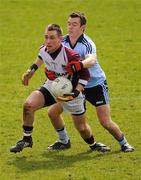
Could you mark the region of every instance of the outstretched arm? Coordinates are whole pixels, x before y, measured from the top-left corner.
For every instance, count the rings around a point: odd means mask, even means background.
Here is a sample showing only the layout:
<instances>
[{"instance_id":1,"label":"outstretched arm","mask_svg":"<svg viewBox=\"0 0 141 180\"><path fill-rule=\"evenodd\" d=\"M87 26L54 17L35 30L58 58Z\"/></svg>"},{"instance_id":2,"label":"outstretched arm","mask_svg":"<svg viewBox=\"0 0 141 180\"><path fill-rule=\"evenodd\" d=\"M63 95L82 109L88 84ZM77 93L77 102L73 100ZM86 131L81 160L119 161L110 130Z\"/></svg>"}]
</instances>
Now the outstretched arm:
<instances>
[{"instance_id":1,"label":"outstretched arm","mask_svg":"<svg viewBox=\"0 0 141 180\"><path fill-rule=\"evenodd\" d=\"M71 74L72 74L81 70L84 68L89 68L95 65L95 64L97 60L97 59L96 55L92 54L88 54L86 58L87 59L85 59L82 61L73 61L73 60L67 64L65 68L68 73Z\"/></svg>"},{"instance_id":2,"label":"outstretched arm","mask_svg":"<svg viewBox=\"0 0 141 180\"><path fill-rule=\"evenodd\" d=\"M86 57L87 58L82 61L83 67L84 68L89 68L95 65L97 59L96 55L92 54L90 54Z\"/></svg>"}]
</instances>

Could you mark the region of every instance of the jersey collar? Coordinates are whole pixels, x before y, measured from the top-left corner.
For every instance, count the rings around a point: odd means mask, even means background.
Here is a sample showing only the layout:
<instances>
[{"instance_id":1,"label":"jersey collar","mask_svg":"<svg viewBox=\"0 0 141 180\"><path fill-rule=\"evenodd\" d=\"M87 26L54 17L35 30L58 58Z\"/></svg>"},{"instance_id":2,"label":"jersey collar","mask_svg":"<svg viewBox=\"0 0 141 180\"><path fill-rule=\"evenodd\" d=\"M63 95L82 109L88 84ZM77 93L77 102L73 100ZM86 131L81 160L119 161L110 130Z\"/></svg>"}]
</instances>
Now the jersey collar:
<instances>
[{"instance_id":1,"label":"jersey collar","mask_svg":"<svg viewBox=\"0 0 141 180\"><path fill-rule=\"evenodd\" d=\"M72 46L69 36L70 35L67 35L66 40L69 44L72 49L74 49L77 43L80 42L81 43L83 39L84 35L83 33L77 40L75 44L73 45L75 46Z\"/></svg>"},{"instance_id":2,"label":"jersey collar","mask_svg":"<svg viewBox=\"0 0 141 180\"><path fill-rule=\"evenodd\" d=\"M60 52L62 48L62 44L56 51L52 53L47 53L53 58L51 59L55 59L58 55ZM46 48L46 50L47 50L47 49Z\"/></svg>"}]
</instances>

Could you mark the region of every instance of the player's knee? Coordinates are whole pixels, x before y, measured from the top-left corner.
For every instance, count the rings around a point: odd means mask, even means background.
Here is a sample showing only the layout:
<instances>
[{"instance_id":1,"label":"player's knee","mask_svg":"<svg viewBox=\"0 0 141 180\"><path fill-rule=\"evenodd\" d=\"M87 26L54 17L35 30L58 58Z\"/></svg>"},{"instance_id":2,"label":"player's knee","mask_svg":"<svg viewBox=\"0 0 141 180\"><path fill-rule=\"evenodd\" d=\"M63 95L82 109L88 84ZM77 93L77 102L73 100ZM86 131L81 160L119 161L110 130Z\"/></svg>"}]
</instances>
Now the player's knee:
<instances>
[{"instance_id":1,"label":"player's knee","mask_svg":"<svg viewBox=\"0 0 141 180\"><path fill-rule=\"evenodd\" d=\"M49 118L52 118L50 119L55 118L59 116L60 116L63 111L61 107L58 107L54 106L48 109L48 114Z\"/></svg>"},{"instance_id":2,"label":"player's knee","mask_svg":"<svg viewBox=\"0 0 141 180\"><path fill-rule=\"evenodd\" d=\"M53 111L51 110L53 109L49 109L48 111L48 115L50 119L51 118L55 115Z\"/></svg>"},{"instance_id":3,"label":"player's knee","mask_svg":"<svg viewBox=\"0 0 141 180\"><path fill-rule=\"evenodd\" d=\"M101 124L105 129L109 129L111 125L111 121L106 119L102 120L104 121L100 121Z\"/></svg>"},{"instance_id":4,"label":"player's knee","mask_svg":"<svg viewBox=\"0 0 141 180\"><path fill-rule=\"evenodd\" d=\"M87 126L85 125L80 125L82 126L77 126L76 128L79 132L81 134L85 134L88 130Z\"/></svg>"},{"instance_id":5,"label":"player's knee","mask_svg":"<svg viewBox=\"0 0 141 180\"><path fill-rule=\"evenodd\" d=\"M29 113L33 111L33 104L31 102L27 101L25 101L25 103L23 105L23 109L25 113Z\"/></svg>"},{"instance_id":6,"label":"player's knee","mask_svg":"<svg viewBox=\"0 0 141 180\"><path fill-rule=\"evenodd\" d=\"M50 119L54 119L56 118L61 114L57 114L59 113L52 111L54 110L49 109L48 112L48 116Z\"/></svg>"}]
</instances>

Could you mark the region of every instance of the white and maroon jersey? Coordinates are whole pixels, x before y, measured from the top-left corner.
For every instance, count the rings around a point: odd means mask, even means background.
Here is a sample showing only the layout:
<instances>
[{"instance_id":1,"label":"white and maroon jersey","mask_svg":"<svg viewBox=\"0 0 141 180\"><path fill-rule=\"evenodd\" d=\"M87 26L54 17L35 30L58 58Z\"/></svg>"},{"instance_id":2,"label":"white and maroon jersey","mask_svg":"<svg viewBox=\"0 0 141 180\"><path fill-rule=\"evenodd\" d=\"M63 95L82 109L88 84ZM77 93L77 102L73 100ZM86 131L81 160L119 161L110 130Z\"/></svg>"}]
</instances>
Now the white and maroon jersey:
<instances>
[{"instance_id":1,"label":"white and maroon jersey","mask_svg":"<svg viewBox=\"0 0 141 180\"><path fill-rule=\"evenodd\" d=\"M57 76L64 76L68 78L69 76L67 72L64 67L65 66L70 62L73 61L80 61L80 57L79 54L72 50L66 47L62 46L55 52L51 54L48 53L47 50L46 46L42 46L40 49L38 56L38 57L44 61L45 67L46 68L51 71L53 71L55 72ZM72 82L74 89L78 82L84 85L86 85L88 80L89 80L89 73L87 69L83 69L77 73L74 74L70 79ZM50 80L48 80L47 84L51 84L52 81Z\"/></svg>"}]
</instances>

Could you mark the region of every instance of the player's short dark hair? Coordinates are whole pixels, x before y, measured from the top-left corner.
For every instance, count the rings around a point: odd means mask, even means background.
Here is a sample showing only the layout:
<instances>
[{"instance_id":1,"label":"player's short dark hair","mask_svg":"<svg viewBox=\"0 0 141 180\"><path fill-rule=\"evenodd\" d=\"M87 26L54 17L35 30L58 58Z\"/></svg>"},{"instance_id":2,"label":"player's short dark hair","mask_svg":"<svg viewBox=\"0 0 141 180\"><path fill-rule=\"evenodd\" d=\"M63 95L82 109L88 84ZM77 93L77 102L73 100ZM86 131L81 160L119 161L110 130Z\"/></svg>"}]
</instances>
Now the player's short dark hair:
<instances>
[{"instance_id":1,"label":"player's short dark hair","mask_svg":"<svg viewBox=\"0 0 141 180\"><path fill-rule=\"evenodd\" d=\"M83 25L86 25L87 21L86 17L85 17L84 13L80 12L74 12L70 14L69 17L74 18L78 17L79 18L80 18L81 27Z\"/></svg>"},{"instance_id":2,"label":"player's short dark hair","mask_svg":"<svg viewBox=\"0 0 141 180\"><path fill-rule=\"evenodd\" d=\"M47 26L47 30L50 31L55 31L59 34L58 35L62 36L63 32L62 34L62 31L61 27L57 24L50 24Z\"/></svg>"}]
</instances>

